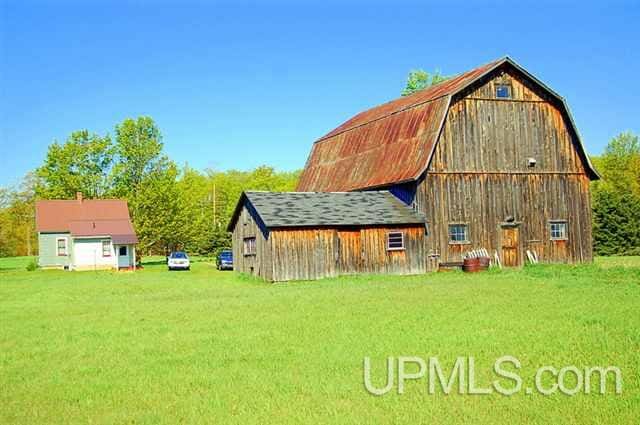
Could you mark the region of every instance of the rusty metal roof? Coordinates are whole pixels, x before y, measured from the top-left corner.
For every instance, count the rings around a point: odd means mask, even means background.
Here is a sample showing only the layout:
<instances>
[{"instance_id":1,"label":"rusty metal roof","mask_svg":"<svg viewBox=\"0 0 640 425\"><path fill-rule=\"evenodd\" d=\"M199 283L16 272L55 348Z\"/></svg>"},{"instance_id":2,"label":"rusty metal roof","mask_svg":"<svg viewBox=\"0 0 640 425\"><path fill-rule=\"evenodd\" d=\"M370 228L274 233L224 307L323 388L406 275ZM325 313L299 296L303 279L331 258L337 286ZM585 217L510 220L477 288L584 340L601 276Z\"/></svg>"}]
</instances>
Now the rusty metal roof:
<instances>
[{"instance_id":1,"label":"rusty metal roof","mask_svg":"<svg viewBox=\"0 0 640 425\"><path fill-rule=\"evenodd\" d=\"M113 199L111 200L42 200L36 202L36 228L38 232L68 232L72 235L80 237L101 236L119 237L123 240L134 241L128 243L137 243L137 238L130 219L127 201Z\"/></svg>"},{"instance_id":2,"label":"rusty metal roof","mask_svg":"<svg viewBox=\"0 0 640 425\"><path fill-rule=\"evenodd\" d=\"M383 104L358 114L316 141L313 146L297 187L298 191L345 191L386 186L418 179L426 170L446 116L452 97L505 63L510 64L542 87L563 106L578 139L586 165L593 178L597 178L597 174L589 162L565 101L558 95L509 58L504 57L418 92Z\"/></svg>"}]
</instances>

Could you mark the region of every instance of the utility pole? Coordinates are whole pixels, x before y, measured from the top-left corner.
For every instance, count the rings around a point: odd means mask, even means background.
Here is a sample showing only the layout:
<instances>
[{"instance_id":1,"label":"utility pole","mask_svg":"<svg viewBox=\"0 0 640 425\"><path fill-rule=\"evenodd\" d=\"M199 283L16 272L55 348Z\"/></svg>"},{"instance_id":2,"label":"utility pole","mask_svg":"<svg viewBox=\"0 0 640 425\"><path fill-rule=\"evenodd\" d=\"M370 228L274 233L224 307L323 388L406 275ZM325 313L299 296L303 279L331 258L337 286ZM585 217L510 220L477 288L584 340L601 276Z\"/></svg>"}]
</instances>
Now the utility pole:
<instances>
[{"instance_id":1,"label":"utility pole","mask_svg":"<svg viewBox=\"0 0 640 425\"><path fill-rule=\"evenodd\" d=\"M217 229L216 207L216 186L214 182L213 185L213 223L215 228Z\"/></svg>"}]
</instances>

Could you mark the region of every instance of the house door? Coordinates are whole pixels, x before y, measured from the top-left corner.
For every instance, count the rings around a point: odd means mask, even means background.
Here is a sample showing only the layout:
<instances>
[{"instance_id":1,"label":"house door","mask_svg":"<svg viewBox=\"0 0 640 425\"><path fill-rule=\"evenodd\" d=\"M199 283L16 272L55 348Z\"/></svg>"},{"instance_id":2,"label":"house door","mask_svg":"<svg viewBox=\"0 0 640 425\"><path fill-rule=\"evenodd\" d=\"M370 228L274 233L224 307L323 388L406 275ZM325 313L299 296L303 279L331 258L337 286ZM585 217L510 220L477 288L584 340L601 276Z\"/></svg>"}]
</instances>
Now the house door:
<instances>
[{"instance_id":1,"label":"house door","mask_svg":"<svg viewBox=\"0 0 640 425\"><path fill-rule=\"evenodd\" d=\"M338 233L338 249L339 253L338 258L338 267L339 273L346 274L352 274L360 272L362 263L361 241L360 230L340 230Z\"/></svg>"},{"instance_id":2,"label":"house door","mask_svg":"<svg viewBox=\"0 0 640 425\"><path fill-rule=\"evenodd\" d=\"M520 256L519 227L514 225L502 226L502 265L506 267L515 267L520 265Z\"/></svg>"},{"instance_id":3,"label":"house door","mask_svg":"<svg viewBox=\"0 0 640 425\"><path fill-rule=\"evenodd\" d=\"M129 256L129 246L125 245L119 245L121 246L117 246L118 262L118 268L127 268L131 266L131 264Z\"/></svg>"}]
</instances>

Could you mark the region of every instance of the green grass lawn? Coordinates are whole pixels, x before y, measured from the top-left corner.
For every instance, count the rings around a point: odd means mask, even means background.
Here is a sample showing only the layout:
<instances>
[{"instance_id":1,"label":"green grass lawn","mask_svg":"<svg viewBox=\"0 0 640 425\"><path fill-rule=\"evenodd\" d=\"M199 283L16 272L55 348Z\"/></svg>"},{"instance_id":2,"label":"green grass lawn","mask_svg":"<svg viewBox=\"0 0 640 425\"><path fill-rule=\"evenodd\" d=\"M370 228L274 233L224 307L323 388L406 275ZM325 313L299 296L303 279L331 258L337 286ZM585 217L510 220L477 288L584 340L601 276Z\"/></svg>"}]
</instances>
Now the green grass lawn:
<instances>
[{"instance_id":1,"label":"green grass lawn","mask_svg":"<svg viewBox=\"0 0 640 425\"><path fill-rule=\"evenodd\" d=\"M286 423L429 423L636 424L640 415L640 258L599 258L593 266L541 266L471 275L454 272L408 277L364 276L271 285L229 272L219 272L205 262L195 263L191 272L167 272L159 260L135 273L42 271L26 272L29 259L0 259L0 423L42 424L47 423L228 423L247 424ZM516 394L512 396L492 395L427 394L425 379L407 384L404 394L370 395L363 385L363 357L372 357L374 383L383 387L385 358L403 356L437 357L448 371L458 356L474 356L478 386L487 386L494 378L492 363L503 354L519 358L525 387L531 386L536 369L541 366L619 366L623 375L623 393L565 395Z\"/></svg>"},{"instance_id":2,"label":"green grass lawn","mask_svg":"<svg viewBox=\"0 0 640 425\"><path fill-rule=\"evenodd\" d=\"M25 256L21 257L12 257L4 258L0 257L0 273L2 272L14 270L20 270L24 271L29 263L33 260L35 260L35 257L30 257Z\"/></svg>"}]
</instances>

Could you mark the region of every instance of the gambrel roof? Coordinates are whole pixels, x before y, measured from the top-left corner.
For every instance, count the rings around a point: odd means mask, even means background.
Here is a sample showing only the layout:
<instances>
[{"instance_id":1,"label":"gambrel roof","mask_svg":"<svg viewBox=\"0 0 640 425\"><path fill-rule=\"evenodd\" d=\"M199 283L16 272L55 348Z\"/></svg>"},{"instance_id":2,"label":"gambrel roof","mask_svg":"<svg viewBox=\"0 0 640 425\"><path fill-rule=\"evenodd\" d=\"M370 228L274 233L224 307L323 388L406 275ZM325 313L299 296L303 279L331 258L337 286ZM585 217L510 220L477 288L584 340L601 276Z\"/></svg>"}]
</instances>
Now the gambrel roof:
<instances>
[{"instance_id":1,"label":"gambrel roof","mask_svg":"<svg viewBox=\"0 0 640 425\"><path fill-rule=\"evenodd\" d=\"M589 177L597 180L598 175L589 160L570 112L564 99L529 73L507 56L428 88L378 106L358 114L315 142L300 179L297 190L304 191L347 191L380 187L417 180L426 171L453 98L467 88L486 79L496 71L508 67L530 80L553 99L567 120L567 124L578 142L576 148L582 158Z\"/></svg>"}]
</instances>

